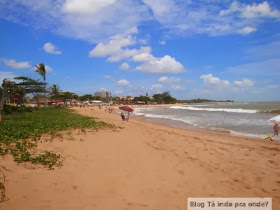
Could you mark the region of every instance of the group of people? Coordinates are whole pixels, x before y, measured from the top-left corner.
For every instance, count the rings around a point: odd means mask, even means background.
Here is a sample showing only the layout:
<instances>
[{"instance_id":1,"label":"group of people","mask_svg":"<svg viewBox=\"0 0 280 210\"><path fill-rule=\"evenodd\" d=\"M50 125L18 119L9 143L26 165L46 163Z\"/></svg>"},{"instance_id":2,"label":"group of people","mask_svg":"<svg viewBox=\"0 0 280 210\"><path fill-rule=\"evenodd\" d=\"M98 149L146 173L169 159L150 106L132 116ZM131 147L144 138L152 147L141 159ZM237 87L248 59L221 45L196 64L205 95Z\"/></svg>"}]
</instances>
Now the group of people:
<instances>
[{"instance_id":1,"label":"group of people","mask_svg":"<svg viewBox=\"0 0 280 210\"><path fill-rule=\"evenodd\" d=\"M110 114L113 110L113 108L111 107L105 107L105 111L106 113L107 109Z\"/></svg>"}]
</instances>

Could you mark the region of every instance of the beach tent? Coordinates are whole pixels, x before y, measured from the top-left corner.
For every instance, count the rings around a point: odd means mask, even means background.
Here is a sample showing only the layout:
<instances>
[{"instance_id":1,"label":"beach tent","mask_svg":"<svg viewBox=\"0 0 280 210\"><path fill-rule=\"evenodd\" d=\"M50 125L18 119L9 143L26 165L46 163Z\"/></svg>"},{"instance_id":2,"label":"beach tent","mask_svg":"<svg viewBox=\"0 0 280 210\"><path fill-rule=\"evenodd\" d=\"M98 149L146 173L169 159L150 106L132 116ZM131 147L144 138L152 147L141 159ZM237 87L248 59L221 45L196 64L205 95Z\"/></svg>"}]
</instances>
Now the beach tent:
<instances>
[{"instance_id":1,"label":"beach tent","mask_svg":"<svg viewBox=\"0 0 280 210\"><path fill-rule=\"evenodd\" d=\"M103 102L98 100L94 100L90 102L94 105L97 105L102 103Z\"/></svg>"},{"instance_id":2,"label":"beach tent","mask_svg":"<svg viewBox=\"0 0 280 210\"><path fill-rule=\"evenodd\" d=\"M276 116L268 120L268 121L273 123L276 124L280 124L280 115Z\"/></svg>"}]
</instances>

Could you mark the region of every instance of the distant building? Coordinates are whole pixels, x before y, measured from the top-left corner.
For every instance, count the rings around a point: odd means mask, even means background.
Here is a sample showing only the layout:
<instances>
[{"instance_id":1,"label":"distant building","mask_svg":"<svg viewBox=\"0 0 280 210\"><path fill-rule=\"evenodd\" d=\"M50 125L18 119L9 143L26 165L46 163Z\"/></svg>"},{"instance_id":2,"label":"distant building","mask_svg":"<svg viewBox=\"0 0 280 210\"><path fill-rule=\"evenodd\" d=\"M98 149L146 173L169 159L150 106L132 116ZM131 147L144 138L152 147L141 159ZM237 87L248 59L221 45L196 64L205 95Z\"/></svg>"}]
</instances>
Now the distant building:
<instances>
[{"instance_id":1,"label":"distant building","mask_svg":"<svg viewBox=\"0 0 280 210\"><path fill-rule=\"evenodd\" d=\"M112 97L112 93L111 92L103 91L97 91L99 92L95 92L94 95L95 96L99 96L103 98L111 98Z\"/></svg>"}]
</instances>

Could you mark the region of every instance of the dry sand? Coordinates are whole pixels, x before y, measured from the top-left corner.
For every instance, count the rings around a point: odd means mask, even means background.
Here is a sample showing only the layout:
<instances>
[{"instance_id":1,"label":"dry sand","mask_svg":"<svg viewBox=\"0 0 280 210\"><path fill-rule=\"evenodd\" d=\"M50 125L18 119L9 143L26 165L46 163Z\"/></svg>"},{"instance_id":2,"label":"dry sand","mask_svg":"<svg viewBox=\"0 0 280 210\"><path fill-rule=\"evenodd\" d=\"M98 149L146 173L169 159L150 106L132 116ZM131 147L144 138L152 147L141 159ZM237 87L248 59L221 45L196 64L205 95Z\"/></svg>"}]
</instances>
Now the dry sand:
<instances>
[{"instance_id":1,"label":"dry sand","mask_svg":"<svg viewBox=\"0 0 280 210\"><path fill-rule=\"evenodd\" d=\"M74 108L82 114L96 117L104 121L112 123L124 128L100 130L96 132L78 133L73 134L74 140L65 135L63 142L57 138L52 142L42 142L39 146L39 150L45 149L62 154L65 159L62 167L51 170L30 164L22 164L18 165L13 161L11 156L0 157L0 169L6 174L6 194L9 199L0 205L1 210L63 209L116 210L180 210L187 210L187 197L273 197L273 210L280 210L280 143L248 139L224 135L179 129L150 123L131 118L129 122L122 122L119 115L94 108Z\"/></svg>"}]
</instances>

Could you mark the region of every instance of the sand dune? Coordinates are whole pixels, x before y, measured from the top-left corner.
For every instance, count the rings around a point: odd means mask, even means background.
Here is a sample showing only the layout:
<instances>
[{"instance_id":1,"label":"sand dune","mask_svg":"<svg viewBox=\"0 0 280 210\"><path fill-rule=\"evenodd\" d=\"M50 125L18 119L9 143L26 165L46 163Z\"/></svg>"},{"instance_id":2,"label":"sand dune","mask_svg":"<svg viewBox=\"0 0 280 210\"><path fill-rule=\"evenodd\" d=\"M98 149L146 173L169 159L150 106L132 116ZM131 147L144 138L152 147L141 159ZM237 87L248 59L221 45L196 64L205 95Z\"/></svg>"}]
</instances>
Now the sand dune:
<instances>
[{"instance_id":1,"label":"sand dune","mask_svg":"<svg viewBox=\"0 0 280 210\"><path fill-rule=\"evenodd\" d=\"M0 204L0 209L56 209L139 210L143 209L154 210L165 210L187 209L187 197L273 197L273 210L280 210L280 144L276 142L267 142L224 135L179 129L150 123L131 118L129 122L123 122L118 115L94 108L74 108L82 114L96 117L101 120L112 123L121 128L101 130L84 134L80 132L73 132L74 140L65 135L64 140L56 139L52 142L43 142L39 145L38 150L47 149L61 154L65 159L61 168L50 171L42 167L29 164L17 165L10 156L0 157L0 168L6 173L6 194L9 200Z\"/></svg>"}]
</instances>

